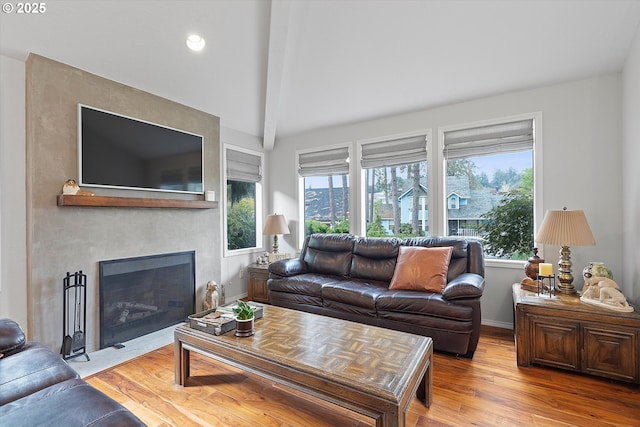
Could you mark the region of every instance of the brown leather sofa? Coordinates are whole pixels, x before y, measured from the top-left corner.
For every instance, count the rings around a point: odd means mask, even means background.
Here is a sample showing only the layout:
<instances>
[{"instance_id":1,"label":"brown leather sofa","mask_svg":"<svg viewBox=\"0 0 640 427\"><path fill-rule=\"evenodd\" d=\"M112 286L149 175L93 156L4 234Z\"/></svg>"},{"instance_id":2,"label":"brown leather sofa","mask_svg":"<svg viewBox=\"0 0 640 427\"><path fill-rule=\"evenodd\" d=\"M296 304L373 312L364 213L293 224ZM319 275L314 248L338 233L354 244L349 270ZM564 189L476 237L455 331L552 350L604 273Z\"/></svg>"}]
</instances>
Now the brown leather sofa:
<instances>
[{"instance_id":1,"label":"brown leather sofa","mask_svg":"<svg viewBox=\"0 0 640 427\"><path fill-rule=\"evenodd\" d=\"M306 238L299 258L278 261L270 264L268 286L270 302L275 305L432 337L435 350L452 353L471 358L477 346L481 322L481 308L480 301L484 288L484 256L480 240L454 237L430 237L403 239L358 237L346 234L315 234ZM394 273L399 247L404 246L438 247L451 246L453 250L447 272L446 285L442 293L410 290L390 290L389 285Z\"/></svg>"},{"instance_id":2,"label":"brown leather sofa","mask_svg":"<svg viewBox=\"0 0 640 427\"><path fill-rule=\"evenodd\" d=\"M67 427L82 426L146 426L138 418L117 402L82 380L77 373L59 356L41 344L26 341L24 334L17 323L9 319L0 319L0 388L0 426L63 426Z\"/></svg>"}]
</instances>

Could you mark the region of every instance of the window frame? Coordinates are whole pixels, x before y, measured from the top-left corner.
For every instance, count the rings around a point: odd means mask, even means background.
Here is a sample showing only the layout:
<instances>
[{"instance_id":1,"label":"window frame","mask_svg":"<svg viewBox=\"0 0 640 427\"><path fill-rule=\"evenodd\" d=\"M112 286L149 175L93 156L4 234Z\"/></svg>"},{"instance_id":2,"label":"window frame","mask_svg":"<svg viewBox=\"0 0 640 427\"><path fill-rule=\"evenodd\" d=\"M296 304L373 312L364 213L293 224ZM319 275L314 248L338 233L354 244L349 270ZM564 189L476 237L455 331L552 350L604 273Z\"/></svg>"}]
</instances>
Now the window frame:
<instances>
[{"instance_id":1,"label":"window frame","mask_svg":"<svg viewBox=\"0 0 640 427\"><path fill-rule=\"evenodd\" d=\"M432 131L431 127L407 132L387 135L373 138L356 140L356 148L357 162L352 161L350 167L354 168L354 174L357 175L357 194L357 211L355 216L353 212L351 217L358 219L356 229L352 223L351 227L354 232L361 236L366 236L367 189L366 168L361 167L360 160L362 157L362 145L406 138L425 136L426 140L426 155L424 161L427 161L427 183L431 179L430 154L432 150ZM429 228L431 231L431 217L429 213L428 222Z\"/></svg>"},{"instance_id":2,"label":"window frame","mask_svg":"<svg viewBox=\"0 0 640 427\"><path fill-rule=\"evenodd\" d=\"M533 133L534 137L533 148L533 158L532 165L534 178L533 199L534 230L538 229L539 221L543 218L542 203L542 187L543 127L542 112L527 113L453 125L438 127L437 149L433 150L439 170L436 179L429 201L432 205L437 207L433 213L438 216L433 221L435 235L446 235L447 229L447 216L446 211L448 204L446 197L446 158L444 152L444 136L446 132L525 120L533 120ZM524 261L496 259L485 259L485 266L508 268L522 268Z\"/></svg>"},{"instance_id":3,"label":"window frame","mask_svg":"<svg viewBox=\"0 0 640 427\"><path fill-rule=\"evenodd\" d=\"M264 172L264 153L254 150L230 144L223 144L221 158L223 179L222 190L222 198L220 202L223 208L222 223L223 247L223 257L248 254L259 252L264 252L265 248L263 234L262 236L263 220L265 215L264 206L264 187L265 177L263 173L260 181L256 182L256 198L255 202L256 220L256 246L239 249L228 249L228 227L227 220L228 216L227 187L227 150L232 150L260 157L260 167Z\"/></svg>"},{"instance_id":4,"label":"window frame","mask_svg":"<svg viewBox=\"0 0 640 427\"><path fill-rule=\"evenodd\" d=\"M329 145L322 148L301 149L295 151L295 169L297 190L298 208L298 225L297 229L298 241L298 249L302 248L305 238L305 194L304 181L305 177L301 176L298 171L299 167L299 159L302 154L316 153L336 149L347 148L348 152L349 171L348 175L349 183L349 201L351 214L350 217L354 218L353 212L354 202L354 187L353 178L354 174L353 149L353 145L350 141L337 144ZM354 226L353 221L350 221L350 233L354 233Z\"/></svg>"}]
</instances>

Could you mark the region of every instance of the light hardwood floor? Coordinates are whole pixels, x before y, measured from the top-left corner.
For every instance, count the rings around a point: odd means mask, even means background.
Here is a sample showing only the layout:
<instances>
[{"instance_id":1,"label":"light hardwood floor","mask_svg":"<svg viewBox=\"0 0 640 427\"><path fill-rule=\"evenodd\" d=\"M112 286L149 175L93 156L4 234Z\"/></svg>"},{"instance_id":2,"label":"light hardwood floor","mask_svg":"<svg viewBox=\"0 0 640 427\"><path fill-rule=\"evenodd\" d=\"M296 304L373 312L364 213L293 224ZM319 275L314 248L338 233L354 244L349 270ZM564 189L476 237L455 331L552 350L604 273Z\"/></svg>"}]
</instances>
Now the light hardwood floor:
<instances>
[{"instance_id":1,"label":"light hardwood floor","mask_svg":"<svg viewBox=\"0 0 640 427\"><path fill-rule=\"evenodd\" d=\"M472 360L436 353L433 360L434 378L432 407L426 408L416 399L411 403L406 426L640 426L640 388L634 385L541 367L517 368L513 338L510 330L484 327L477 351ZM124 405L150 426L328 426L374 426L370 419L196 354L192 358L192 376L184 388L174 384L173 346L169 345L141 357L88 378L88 382Z\"/></svg>"}]
</instances>

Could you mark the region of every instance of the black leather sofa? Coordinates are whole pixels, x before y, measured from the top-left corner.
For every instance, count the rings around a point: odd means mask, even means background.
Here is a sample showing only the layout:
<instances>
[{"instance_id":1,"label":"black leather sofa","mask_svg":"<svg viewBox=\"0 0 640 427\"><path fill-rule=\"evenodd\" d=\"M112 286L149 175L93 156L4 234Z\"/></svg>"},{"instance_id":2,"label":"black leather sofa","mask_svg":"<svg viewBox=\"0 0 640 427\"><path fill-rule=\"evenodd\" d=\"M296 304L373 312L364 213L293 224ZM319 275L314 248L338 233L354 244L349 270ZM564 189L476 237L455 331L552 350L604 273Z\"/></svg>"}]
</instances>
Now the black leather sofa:
<instances>
[{"instance_id":1,"label":"black leather sofa","mask_svg":"<svg viewBox=\"0 0 640 427\"><path fill-rule=\"evenodd\" d=\"M477 346L481 322L481 308L480 301L484 288L484 259L482 243L475 239L448 237L430 237L405 239L389 238L367 238L344 234L314 234L306 238L299 258L276 261L269 266L268 292L271 304L275 305L431 337L436 351L448 352L471 358ZM447 272L446 285L442 293L423 291L389 289L389 284L394 273L399 247L404 246L440 247L451 246L453 250Z\"/></svg>"},{"instance_id":2,"label":"black leather sofa","mask_svg":"<svg viewBox=\"0 0 640 427\"><path fill-rule=\"evenodd\" d=\"M67 427L82 426L146 426L139 419L120 404L82 380L77 373L60 356L41 344L26 341L24 334L17 323L9 319L0 319L0 426L63 426Z\"/></svg>"}]
</instances>

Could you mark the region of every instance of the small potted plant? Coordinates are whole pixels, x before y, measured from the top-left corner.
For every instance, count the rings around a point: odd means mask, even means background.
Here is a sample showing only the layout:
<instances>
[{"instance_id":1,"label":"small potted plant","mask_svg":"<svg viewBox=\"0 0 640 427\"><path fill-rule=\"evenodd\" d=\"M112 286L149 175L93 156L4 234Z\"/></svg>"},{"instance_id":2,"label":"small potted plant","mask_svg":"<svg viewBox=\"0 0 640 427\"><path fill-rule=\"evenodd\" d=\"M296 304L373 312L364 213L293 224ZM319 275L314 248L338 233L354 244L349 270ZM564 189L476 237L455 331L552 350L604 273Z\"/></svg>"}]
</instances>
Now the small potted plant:
<instances>
[{"instance_id":1,"label":"small potted plant","mask_svg":"<svg viewBox=\"0 0 640 427\"><path fill-rule=\"evenodd\" d=\"M250 336L254 334L254 330L255 308L243 301L239 300L237 302L237 307L233 307L233 312L235 316L236 320L236 330L235 335L241 337L246 337Z\"/></svg>"}]
</instances>

